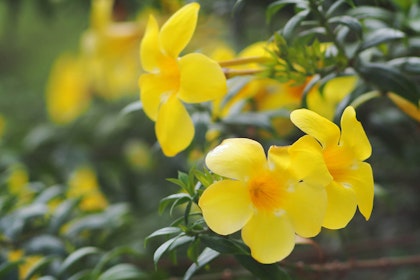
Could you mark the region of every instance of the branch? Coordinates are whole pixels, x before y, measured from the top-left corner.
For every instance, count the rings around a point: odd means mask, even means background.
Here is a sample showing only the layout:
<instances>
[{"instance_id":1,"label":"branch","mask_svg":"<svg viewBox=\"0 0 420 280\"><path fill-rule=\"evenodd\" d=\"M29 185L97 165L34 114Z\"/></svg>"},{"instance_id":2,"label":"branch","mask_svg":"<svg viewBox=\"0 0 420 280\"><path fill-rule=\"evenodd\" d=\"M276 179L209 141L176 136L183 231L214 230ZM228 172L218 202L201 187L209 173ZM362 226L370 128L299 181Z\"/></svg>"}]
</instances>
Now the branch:
<instances>
[{"instance_id":1,"label":"branch","mask_svg":"<svg viewBox=\"0 0 420 280\"><path fill-rule=\"evenodd\" d=\"M354 269L369 269L386 268L399 266L414 265L420 265L420 255L413 255L415 256L395 257L386 257L377 259L365 260L351 260L343 262L337 261L330 262L322 264L305 264L302 262L298 262L295 264L286 264L286 266L294 267L296 268L321 272L342 271L346 271Z\"/></svg>"}]
</instances>

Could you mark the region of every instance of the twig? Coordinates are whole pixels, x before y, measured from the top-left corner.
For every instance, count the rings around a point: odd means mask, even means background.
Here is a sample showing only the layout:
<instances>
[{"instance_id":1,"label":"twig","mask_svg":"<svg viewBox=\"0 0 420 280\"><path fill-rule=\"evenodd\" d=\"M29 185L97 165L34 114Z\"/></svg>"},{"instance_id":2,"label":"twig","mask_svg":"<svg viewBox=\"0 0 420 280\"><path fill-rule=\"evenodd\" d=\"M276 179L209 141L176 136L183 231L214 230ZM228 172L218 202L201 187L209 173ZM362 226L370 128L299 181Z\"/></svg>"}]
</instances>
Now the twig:
<instances>
[{"instance_id":1,"label":"twig","mask_svg":"<svg viewBox=\"0 0 420 280\"><path fill-rule=\"evenodd\" d=\"M420 255L412 255L414 256L396 257L386 257L377 259L365 260L351 260L343 262L337 261L330 262L322 264L304 264L303 262L299 262L295 264L288 264L284 263L285 266L308 270L316 271L321 272L344 271L355 269L372 269L394 267L398 266L415 265L420 265Z\"/></svg>"}]
</instances>

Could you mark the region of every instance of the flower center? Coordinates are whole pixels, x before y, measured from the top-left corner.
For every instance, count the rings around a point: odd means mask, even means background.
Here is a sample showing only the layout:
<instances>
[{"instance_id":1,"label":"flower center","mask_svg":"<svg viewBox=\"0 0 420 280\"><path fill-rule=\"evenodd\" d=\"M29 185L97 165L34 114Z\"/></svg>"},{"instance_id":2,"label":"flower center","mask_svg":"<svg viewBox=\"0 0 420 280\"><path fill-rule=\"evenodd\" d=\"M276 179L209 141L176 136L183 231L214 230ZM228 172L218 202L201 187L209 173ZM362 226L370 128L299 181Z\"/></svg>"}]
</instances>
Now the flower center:
<instances>
[{"instance_id":1,"label":"flower center","mask_svg":"<svg viewBox=\"0 0 420 280\"><path fill-rule=\"evenodd\" d=\"M270 173L268 171L267 173L257 177L253 178L249 181L248 188L251 199L255 207L259 210L265 211L272 212L281 208L282 197L282 190L280 182Z\"/></svg>"}]
</instances>

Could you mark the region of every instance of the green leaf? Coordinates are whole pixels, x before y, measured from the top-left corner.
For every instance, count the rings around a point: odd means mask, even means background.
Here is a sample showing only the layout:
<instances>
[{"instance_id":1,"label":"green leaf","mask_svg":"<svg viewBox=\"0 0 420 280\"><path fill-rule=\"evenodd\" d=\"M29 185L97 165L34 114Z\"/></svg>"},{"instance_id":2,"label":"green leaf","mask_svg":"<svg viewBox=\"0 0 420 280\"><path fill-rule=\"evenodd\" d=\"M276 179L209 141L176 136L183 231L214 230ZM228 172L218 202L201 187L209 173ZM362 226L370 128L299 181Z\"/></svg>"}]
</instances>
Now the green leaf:
<instances>
[{"instance_id":1,"label":"green leaf","mask_svg":"<svg viewBox=\"0 0 420 280\"><path fill-rule=\"evenodd\" d=\"M203 235L199 237L203 244L212 249L217 251L221 253L230 254L244 254L249 255L249 248L242 242L235 239L230 239L226 237L220 236L213 236Z\"/></svg>"},{"instance_id":2,"label":"green leaf","mask_svg":"<svg viewBox=\"0 0 420 280\"><path fill-rule=\"evenodd\" d=\"M218 256L220 255L220 253L210 248L205 248L202 253L198 257L196 262L191 265L186 272L183 279L185 280L189 280L193 275L193 274L206 265Z\"/></svg>"},{"instance_id":3,"label":"green leaf","mask_svg":"<svg viewBox=\"0 0 420 280\"><path fill-rule=\"evenodd\" d=\"M54 259L54 257L45 257L41 259L33 265L31 266L24 279L22 280L30 280L35 276L38 274L44 274L43 271Z\"/></svg>"},{"instance_id":4,"label":"green leaf","mask_svg":"<svg viewBox=\"0 0 420 280\"><path fill-rule=\"evenodd\" d=\"M291 280L292 278L277 264L263 264L258 262L250 256L244 255L235 255L235 257L242 266L250 271L254 275L259 279L264 280Z\"/></svg>"},{"instance_id":5,"label":"green leaf","mask_svg":"<svg viewBox=\"0 0 420 280\"><path fill-rule=\"evenodd\" d=\"M59 232L61 226L65 224L71 217L73 213L72 210L78 205L79 201L78 199L68 199L61 203L55 210L51 218L48 228L48 232L52 234L55 234Z\"/></svg>"},{"instance_id":6,"label":"green leaf","mask_svg":"<svg viewBox=\"0 0 420 280\"><path fill-rule=\"evenodd\" d=\"M66 279L68 280L91 280L92 278L91 271L93 270L89 269L85 269L77 272L71 276Z\"/></svg>"},{"instance_id":7,"label":"green leaf","mask_svg":"<svg viewBox=\"0 0 420 280\"><path fill-rule=\"evenodd\" d=\"M51 186L46 189L41 193L38 195L34 201L34 203L45 204L49 202L51 200L57 197L63 193L63 190L61 186Z\"/></svg>"},{"instance_id":8,"label":"green leaf","mask_svg":"<svg viewBox=\"0 0 420 280\"><path fill-rule=\"evenodd\" d=\"M385 64L373 63L359 66L358 71L364 80L373 85L380 90L386 92L393 92L401 96L415 104L418 104L418 100L420 99L420 94L417 87L415 83L408 78L405 74L399 71L393 67Z\"/></svg>"},{"instance_id":9,"label":"green leaf","mask_svg":"<svg viewBox=\"0 0 420 280\"><path fill-rule=\"evenodd\" d=\"M162 199L161 200L159 206L158 212L161 214L166 209L168 205L172 203L170 213L171 214L174 207L183 203L187 202L191 200L191 196L189 194L185 193L177 193L168 196Z\"/></svg>"},{"instance_id":10,"label":"green leaf","mask_svg":"<svg viewBox=\"0 0 420 280\"><path fill-rule=\"evenodd\" d=\"M404 38L406 34L402 32L402 31L390 28L380 28L365 36L363 43L361 44L359 48L359 52L380 44L394 40Z\"/></svg>"},{"instance_id":11,"label":"green leaf","mask_svg":"<svg viewBox=\"0 0 420 280\"><path fill-rule=\"evenodd\" d=\"M358 39L362 37L362 26L359 21L355 18L350 16L341 15L339 16L333 17L328 20L329 23L332 24L337 24L346 26L357 35Z\"/></svg>"},{"instance_id":12,"label":"green leaf","mask_svg":"<svg viewBox=\"0 0 420 280\"><path fill-rule=\"evenodd\" d=\"M413 74L420 74L420 57L400 57L402 58L397 58L387 62L389 65L394 66L405 72Z\"/></svg>"},{"instance_id":13,"label":"green leaf","mask_svg":"<svg viewBox=\"0 0 420 280\"><path fill-rule=\"evenodd\" d=\"M139 279L146 276L145 275L145 274L139 271L134 265L128 264L118 264L106 270L103 274L102 273L98 279L99 280L122 280Z\"/></svg>"},{"instance_id":14,"label":"green leaf","mask_svg":"<svg viewBox=\"0 0 420 280\"><path fill-rule=\"evenodd\" d=\"M394 20L395 16L393 13L383 8L371 6L358 6L360 7L356 7L349 10L348 15L361 19L367 18L372 19L377 19L381 20L385 22L387 21Z\"/></svg>"},{"instance_id":15,"label":"green leaf","mask_svg":"<svg viewBox=\"0 0 420 280\"><path fill-rule=\"evenodd\" d=\"M83 258L89 255L98 254L101 252L98 248L92 247L84 247L75 251L68 256L63 262L60 267L58 271L59 275L63 275L65 273L75 264Z\"/></svg>"},{"instance_id":16,"label":"green leaf","mask_svg":"<svg viewBox=\"0 0 420 280\"><path fill-rule=\"evenodd\" d=\"M182 245L190 242L194 240L194 237L190 236L186 236L183 232L181 234L168 240L158 247L154 253L153 258L155 266L156 266L159 260L165 252L170 251Z\"/></svg>"},{"instance_id":17,"label":"green leaf","mask_svg":"<svg viewBox=\"0 0 420 280\"><path fill-rule=\"evenodd\" d=\"M267 23L271 22L273 16L277 13L284 7L288 4L294 4L298 5L302 7L306 7L308 6L308 2L303 0L280 0L272 3L267 7L266 12L266 17Z\"/></svg>"},{"instance_id":18,"label":"green leaf","mask_svg":"<svg viewBox=\"0 0 420 280\"><path fill-rule=\"evenodd\" d=\"M162 228L158 230L157 230L145 238L144 242L145 246L150 238L161 236L164 235L168 235L177 234L181 233L181 229L177 227L164 227L166 228Z\"/></svg>"},{"instance_id":19,"label":"green leaf","mask_svg":"<svg viewBox=\"0 0 420 280\"><path fill-rule=\"evenodd\" d=\"M282 31L283 37L289 42L294 36L296 27L309 15L310 11L311 10L303 10L291 17L285 25Z\"/></svg>"},{"instance_id":20,"label":"green leaf","mask_svg":"<svg viewBox=\"0 0 420 280\"><path fill-rule=\"evenodd\" d=\"M7 262L0 264L0 279L8 279L8 277L12 277L12 276L16 275L15 278L11 278L13 279L17 279L18 277L18 267L21 262L20 261L16 261L14 262Z\"/></svg>"},{"instance_id":21,"label":"green leaf","mask_svg":"<svg viewBox=\"0 0 420 280\"><path fill-rule=\"evenodd\" d=\"M143 108L142 103L140 101L136 101L129 104L121 110L120 114L122 115L126 115L133 112L142 110Z\"/></svg>"},{"instance_id":22,"label":"green leaf","mask_svg":"<svg viewBox=\"0 0 420 280\"><path fill-rule=\"evenodd\" d=\"M332 16L342 5L346 3L346 1L344 0L337 0L332 3L328 9L325 14L327 18L331 18Z\"/></svg>"}]
</instances>

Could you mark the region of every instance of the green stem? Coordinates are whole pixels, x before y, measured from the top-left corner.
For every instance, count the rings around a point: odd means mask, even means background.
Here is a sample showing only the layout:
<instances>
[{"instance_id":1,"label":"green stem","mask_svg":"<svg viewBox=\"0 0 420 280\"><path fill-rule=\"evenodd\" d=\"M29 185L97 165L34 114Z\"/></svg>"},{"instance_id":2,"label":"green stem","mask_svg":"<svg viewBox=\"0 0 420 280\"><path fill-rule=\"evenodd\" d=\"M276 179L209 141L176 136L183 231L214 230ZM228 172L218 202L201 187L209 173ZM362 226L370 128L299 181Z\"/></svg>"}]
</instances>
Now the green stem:
<instances>
[{"instance_id":1,"label":"green stem","mask_svg":"<svg viewBox=\"0 0 420 280\"><path fill-rule=\"evenodd\" d=\"M381 95L380 91L375 90L363 94L358 97L354 100L352 102L350 105L356 109L358 107L362 104L374 98L380 97Z\"/></svg>"}]
</instances>

